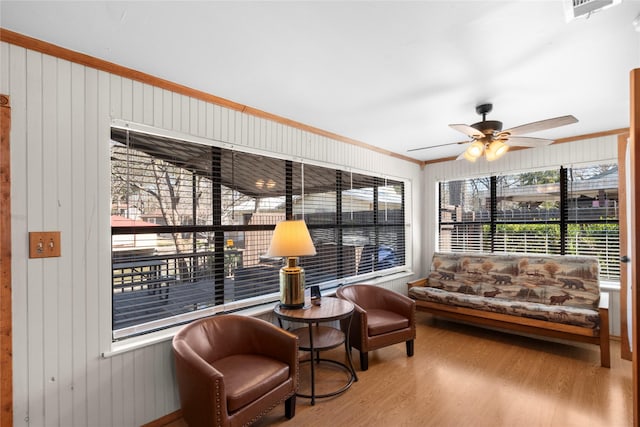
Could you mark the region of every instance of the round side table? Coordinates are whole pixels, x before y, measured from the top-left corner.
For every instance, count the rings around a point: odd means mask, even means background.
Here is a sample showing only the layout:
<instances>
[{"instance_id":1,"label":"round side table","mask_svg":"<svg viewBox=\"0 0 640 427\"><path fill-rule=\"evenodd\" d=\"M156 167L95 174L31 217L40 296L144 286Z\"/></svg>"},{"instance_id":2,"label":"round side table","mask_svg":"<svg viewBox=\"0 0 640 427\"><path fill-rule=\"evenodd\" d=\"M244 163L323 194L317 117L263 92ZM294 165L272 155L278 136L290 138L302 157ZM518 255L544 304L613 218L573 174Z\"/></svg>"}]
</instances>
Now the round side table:
<instances>
[{"instance_id":1,"label":"round side table","mask_svg":"<svg viewBox=\"0 0 640 427\"><path fill-rule=\"evenodd\" d=\"M298 396L312 399L310 404L314 405L316 398L330 397L343 393L358 379L353 365L349 340L349 331L345 334L342 330L329 326L323 326L319 324L350 318L354 311L354 306L351 302L331 297L322 297L320 305L313 305L300 309L288 309L275 305L274 312L282 328L282 320L307 324L308 326L290 331L299 337L299 350L310 351L311 377L311 395L297 393ZM350 378L344 386L333 392L319 395L315 393L315 363L327 362L344 368L349 374ZM320 351L331 349L340 346L344 342L349 366L339 361L320 358ZM352 322L349 321L349 330Z\"/></svg>"}]
</instances>

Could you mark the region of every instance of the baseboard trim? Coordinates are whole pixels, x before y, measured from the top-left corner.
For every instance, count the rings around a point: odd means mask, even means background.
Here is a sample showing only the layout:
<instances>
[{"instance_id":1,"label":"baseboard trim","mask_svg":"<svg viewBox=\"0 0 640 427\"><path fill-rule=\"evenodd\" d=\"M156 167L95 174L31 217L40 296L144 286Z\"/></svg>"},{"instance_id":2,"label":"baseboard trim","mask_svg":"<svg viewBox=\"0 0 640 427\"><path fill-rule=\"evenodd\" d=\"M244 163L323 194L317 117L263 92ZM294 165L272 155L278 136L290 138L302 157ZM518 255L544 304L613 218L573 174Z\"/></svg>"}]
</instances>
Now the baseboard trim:
<instances>
[{"instance_id":1,"label":"baseboard trim","mask_svg":"<svg viewBox=\"0 0 640 427\"><path fill-rule=\"evenodd\" d=\"M141 427L161 427L166 425L179 419L183 416L181 408L160 418L150 422L142 425Z\"/></svg>"}]
</instances>

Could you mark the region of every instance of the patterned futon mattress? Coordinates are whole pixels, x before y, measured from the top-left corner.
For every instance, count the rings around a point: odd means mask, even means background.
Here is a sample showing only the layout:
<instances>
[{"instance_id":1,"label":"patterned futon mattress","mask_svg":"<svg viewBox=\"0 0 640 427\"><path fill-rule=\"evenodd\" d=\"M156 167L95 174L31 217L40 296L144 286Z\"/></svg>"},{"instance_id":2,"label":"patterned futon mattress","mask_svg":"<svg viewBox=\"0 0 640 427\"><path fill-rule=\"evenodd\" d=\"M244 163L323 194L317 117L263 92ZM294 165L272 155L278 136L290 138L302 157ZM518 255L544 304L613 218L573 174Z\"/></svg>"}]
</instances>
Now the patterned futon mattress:
<instances>
[{"instance_id":1,"label":"patterned futon mattress","mask_svg":"<svg viewBox=\"0 0 640 427\"><path fill-rule=\"evenodd\" d=\"M599 317L597 310L567 306L553 305L523 301L513 301L448 291L429 287L414 287L409 290L409 296L415 299L456 306L529 318L590 328L599 328Z\"/></svg>"}]
</instances>

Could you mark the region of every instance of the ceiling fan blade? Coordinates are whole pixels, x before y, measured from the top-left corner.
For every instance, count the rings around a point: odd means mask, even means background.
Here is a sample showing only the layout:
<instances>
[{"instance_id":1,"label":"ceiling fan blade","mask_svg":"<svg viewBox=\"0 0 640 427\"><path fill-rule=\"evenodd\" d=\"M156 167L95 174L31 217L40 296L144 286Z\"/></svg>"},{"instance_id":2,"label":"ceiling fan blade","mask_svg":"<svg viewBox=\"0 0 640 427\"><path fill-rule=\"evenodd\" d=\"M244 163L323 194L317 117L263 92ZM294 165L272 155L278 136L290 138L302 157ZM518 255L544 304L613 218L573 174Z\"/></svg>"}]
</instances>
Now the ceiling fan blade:
<instances>
[{"instance_id":1,"label":"ceiling fan blade","mask_svg":"<svg viewBox=\"0 0 640 427\"><path fill-rule=\"evenodd\" d=\"M481 138L485 137L485 134L478 130L468 125L464 124L450 124L449 127L471 137L476 137Z\"/></svg>"},{"instance_id":2,"label":"ceiling fan blade","mask_svg":"<svg viewBox=\"0 0 640 427\"><path fill-rule=\"evenodd\" d=\"M409 149L406 151L410 152L423 150L436 148L453 145L470 143L468 142L470 141L458 141L460 142L447 143L430 146L428 146L417 148Z\"/></svg>"},{"instance_id":3,"label":"ceiling fan blade","mask_svg":"<svg viewBox=\"0 0 640 427\"><path fill-rule=\"evenodd\" d=\"M512 136L504 140L507 145L515 147L540 147L552 144L555 141L551 139L538 138L532 137L516 136Z\"/></svg>"},{"instance_id":4,"label":"ceiling fan blade","mask_svg":"<svg viewBox=\"0 0 640 427\"><path fill-rule=\"evenodd\" d=\"M566 125L571 124L578 122L578 120L573 115L568 115L534 122L522 125L509 129L502 131L502 133L508 133L511 135L520 135L549 129Z\"/></svg>"}]
</instances>

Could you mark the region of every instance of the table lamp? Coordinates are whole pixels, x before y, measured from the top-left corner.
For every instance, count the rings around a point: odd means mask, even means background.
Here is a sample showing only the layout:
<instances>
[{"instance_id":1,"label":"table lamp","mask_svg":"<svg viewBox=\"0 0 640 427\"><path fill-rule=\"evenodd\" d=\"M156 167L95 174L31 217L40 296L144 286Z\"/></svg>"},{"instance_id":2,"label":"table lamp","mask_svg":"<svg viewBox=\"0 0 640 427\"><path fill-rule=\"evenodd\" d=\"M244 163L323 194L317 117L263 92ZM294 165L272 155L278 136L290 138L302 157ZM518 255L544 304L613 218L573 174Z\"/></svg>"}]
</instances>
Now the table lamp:
<instances>
[{"instance_id":1,"label":"table lamp","mask_svg":"<svg viewBox=\"0 0 640 427\"><path fill-rule=\"evenodd\" d=\"M277 224L272 237L270 246L267 252L267 256L282 257L287 257L286 265L281 268L279 274L281 307L289 309L296 309L304 307L304 290L305 286L304 273L304 269L297 265L297 258L303 256L316 255L316 251L304 220L286 220Z\"/></svg>"}]
</instances>

